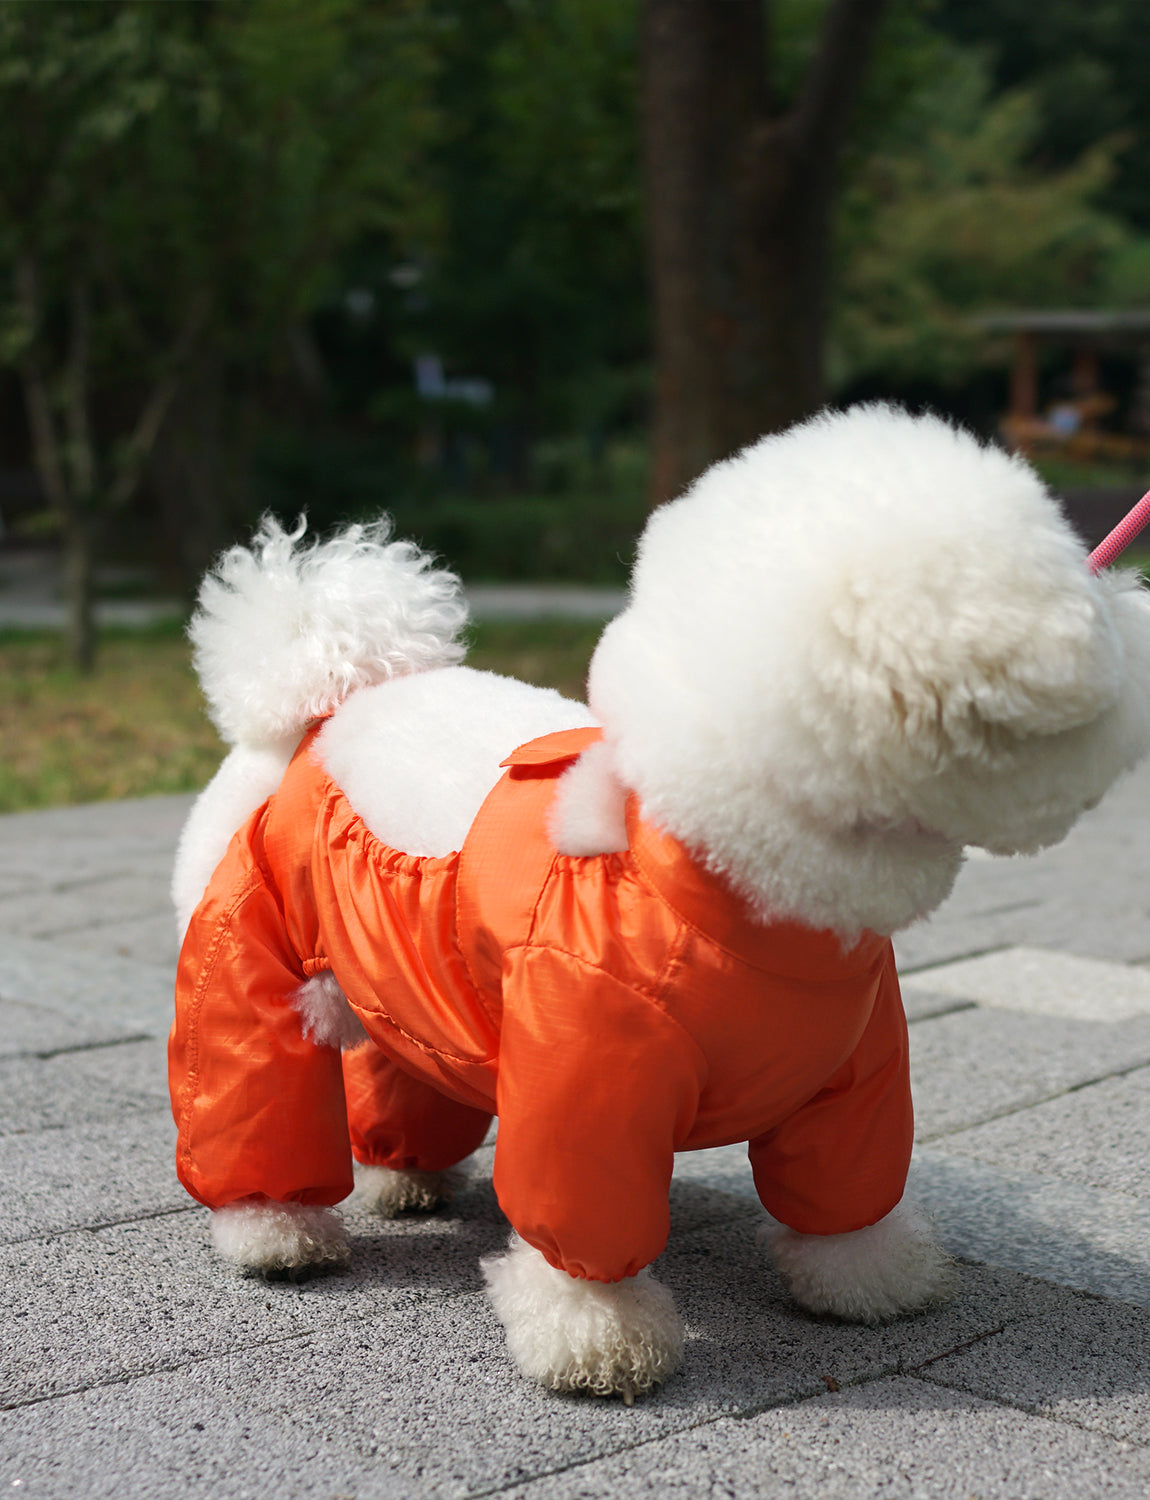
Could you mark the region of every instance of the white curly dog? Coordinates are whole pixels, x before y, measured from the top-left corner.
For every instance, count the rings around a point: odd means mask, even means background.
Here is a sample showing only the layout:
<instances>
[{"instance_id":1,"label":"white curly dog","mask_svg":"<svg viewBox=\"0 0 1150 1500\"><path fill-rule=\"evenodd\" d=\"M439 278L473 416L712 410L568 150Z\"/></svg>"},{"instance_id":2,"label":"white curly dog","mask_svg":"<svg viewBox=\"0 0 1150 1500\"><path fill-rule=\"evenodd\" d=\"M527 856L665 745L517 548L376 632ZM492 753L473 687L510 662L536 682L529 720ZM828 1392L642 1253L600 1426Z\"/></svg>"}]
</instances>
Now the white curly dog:
<instances>
[{"instance_id":1,"label":"white curly dog","mask_svg":"<svg viewBox=\"0 0 1150 1500\"><path fill-rule=\"evenodd\" d=\"M265 521L251 549L232 548L205 581L191 631L204 692L231 752L187 821L174 878L188 988L209 1006L223 970L205 965L204 897L240 826L283 840L276 795L313 720L327 719L310 749L371 847L413 857L386 867L445 870L473 836L498 785L547 786L548 881L576 867L608 886L646 878L649 858L685 862L739 930L726 946L687 915L667 917L686 1000L613 988L600 1010L604 966L570 954L560 970L540 947L524 961L534 989L507 955L484 1016L508 1005L497 1067L531 1072L532 1107L506 1082L490 1107L500 1115L495 1184L514 1230L508 1251L484 1265L491 1297L521 1371L550 1388L632 1396L667 1378L682 1356L682 1329L670 1295L647 1270L666 1231L654 1204L677 1146L749 1136L696 1124L709 1107L719 1120L731 1101L707 1094L715 1057L680 1033L718 1035L724 1022L721 984L701 972L694 994L686 952L721 966L782 930L808 932L843 958L866 952L867 975L887 965L888 936L932 911L948 895L968 845L1007 855L1055 843L1150 746L1150 606L1133 574L1089 572L1084 550L1030 466L936 419L876 405L820 416L712 467L680 498L654 512L642 537L627 606L605 629L590 668L589 709L549 691L459 666L465 614L457 581L379 523L309 547ZM834 1202L803 1216L804 1150L821 1173L816 1137L779 1158L772 1125L751 1142L757 1182L776 1220L766 1239L793 1297L810 1310L870 1323L927 1306L947 1295L953 1272L924 1218L894 1190L874 1220L834 1233ZM218 1249L241 1267L265 1271L342 1261L348 1245L333 1198L257 1187L211 1205ZM387 1053L390 1033L353 955L302 964L297 987L273 998L299 1064L370 1037ZM545 1035L549 1006L564 1007L564 1051L636 1081L596 1131L561 1142L546 1097L548 1071L522 1038L524 1006ZM359 1190L385 1215L448 1197L449 1170L360 1165ZM567 1191L567 1183L631 1183L628 1132L643 1140L669 1107L677 1124L660 1134L653 1198L636 1168L634 1217ZM517 745L580 729L551 783L499 769ZM792 1021L798 1035L835 1039L834 986L808 984ZM804 1119L835 1092L821 1078L786 1107ZM594 1000L577 1028L570 976L585 973ZM593 1219L597 1236L605 1266L570 1248ZM246 1048L237 1020L217 1048ZM211 1067L204 1021L194 1068ZM891 1147L902 1182L910 1140ZM567 1091L561 1108L577 1114L581 1095ZM625 1071L632 1030L640 1063ZM764 1045L747 1033L730 1050Z\"/></svg>"}]
</instances>

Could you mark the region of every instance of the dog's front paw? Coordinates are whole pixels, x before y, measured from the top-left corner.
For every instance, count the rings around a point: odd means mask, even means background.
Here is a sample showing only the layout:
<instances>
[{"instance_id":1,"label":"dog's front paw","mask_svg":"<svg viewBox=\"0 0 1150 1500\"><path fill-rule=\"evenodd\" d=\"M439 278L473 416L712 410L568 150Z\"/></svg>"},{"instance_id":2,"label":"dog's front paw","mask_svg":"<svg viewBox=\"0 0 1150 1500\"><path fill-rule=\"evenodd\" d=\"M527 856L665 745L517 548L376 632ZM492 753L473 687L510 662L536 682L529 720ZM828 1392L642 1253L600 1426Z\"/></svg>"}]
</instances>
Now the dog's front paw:
<instances>
[{"instance_id":1,"label":"dog's front paw","mask_svg":"<svg viewBox=\"0 0 1150 1500\"><path fill-rule=\"evenodd\" d=\"M954 1264L937 1243L926 1217L914 1206L903 1201L883 1219L861 1230L837 1235L805 1235L780 1225L764 1236L788 1290L798 1303L812 1312L832 1315L851 1321L874 1324L946 1301L954 1292Z\"/></svg>"},{"instance_id":2,"label":"dog's front paw","mask_svg":"<svg viewBox=\"0 0 1150 1500\"><path fill-rule=\"evenodd\" d=\"M451 1201L466 1180L466 1173L456 1168L438 1171L398 1170L355 1162L354 1167L357 1201L363 1207L389 1220L405 1212L430 1212Z\"/></svg>"},{"instance_id":3,"label":"dog's front paw","mask_svg":"<svg viewBox=\"0 0 1150 1500\"><path fill-rule=\"evenodd\" d=\"M513 1234L508 1252L484 1259L483 1270L495 1312L506 1329L510 1351L521 1373L552 1390L622 1397L626 1403L664 1381L679 1365L683 1343L682 1327L670 1292L645 1270L616 1284L575 1278L549 1264L540 1252Z\"/></svg>"},{"instance_id":4,"label":"dog's front paw","mask_svg":"<svg viewBox=\"0 0 1150 1500\"><path fill-rule=\"evenodd\" d=\"M213 1212L211 1223L213 1243L223 1258L244 1269L256 1271L271 1279L282 1277L298 1281L315 1272L345 1265L349 1256L349 1244L343 1220L335 1208L267 1200L248 1200L228 1205Z\"/></svg>"}]
</instances>

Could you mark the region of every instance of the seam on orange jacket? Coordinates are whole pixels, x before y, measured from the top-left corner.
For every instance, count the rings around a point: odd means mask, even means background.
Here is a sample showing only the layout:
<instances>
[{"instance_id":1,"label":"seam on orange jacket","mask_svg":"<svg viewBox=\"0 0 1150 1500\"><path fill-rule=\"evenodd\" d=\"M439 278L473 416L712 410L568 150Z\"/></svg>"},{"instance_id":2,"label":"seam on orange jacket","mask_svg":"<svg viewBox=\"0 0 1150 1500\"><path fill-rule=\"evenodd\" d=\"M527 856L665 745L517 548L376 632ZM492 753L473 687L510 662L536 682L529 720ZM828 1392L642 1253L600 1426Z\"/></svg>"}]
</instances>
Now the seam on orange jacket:
<instances>
[{"instance_id":1,"label":"seam on orange jacket","mask_svg":"<svg viewBox=\"0 0 1150 1500\"><path fill-rule=\"evenodd\" d=\"M259 869L251 869L237 888L234 897L217 921L210 945L194 991L187 1021L187 1048L188 1066L180 1101L180 1111L176 1121L181 1159L186 1163L191 1161L185 1128L193 1101L197 1094L200 1074L200 1018L203 1005L224 942L236 914L243 905L265 882Z\"/></svg>"}]
</instances>

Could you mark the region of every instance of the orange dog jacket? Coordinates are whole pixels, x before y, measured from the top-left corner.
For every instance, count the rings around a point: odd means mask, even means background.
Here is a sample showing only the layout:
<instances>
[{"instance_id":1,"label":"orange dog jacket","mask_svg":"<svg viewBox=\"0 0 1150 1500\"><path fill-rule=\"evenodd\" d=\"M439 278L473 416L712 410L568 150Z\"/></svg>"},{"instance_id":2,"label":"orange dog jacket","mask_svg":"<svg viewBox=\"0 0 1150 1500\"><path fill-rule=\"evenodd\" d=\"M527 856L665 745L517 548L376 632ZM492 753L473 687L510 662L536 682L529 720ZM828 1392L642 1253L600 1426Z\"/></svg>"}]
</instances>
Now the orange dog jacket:
<instances>
[{"instance_id":1,"label":"orange dog jacket","mask_svg":"<svg viewBox=\"0 0 1150 1500\"><path fill-rule=\"evenodd\" d=\"M192 1195L212 1208L249 1198L335 1204L352 1189L351 1161L438 1171L470 1154L499 1115L493 1179L501 1207L518 1233L555 1265L576 1276L611 1282L636 1273L663 1250L668 1230L668 1193L675 1152L747 1141L757 1192L769 1214L804 1234L854 1231L887 1215L902 1195L913 1140L906 1029L890 941L869 933L847 951L832 933L751 920L743 901L628 802L628 851L585 858L555 853L545 823L558 776L599 733L584 729L549 735L515 751L458 853L432 859L402 854L375 838L316 759L308 733L276 792L236 834L190 925L181 954L169 1061L180 1179ZM371 1041L343 1055L306 1037L292 999L304 980L330 969Z\"/></svg>"}]
</instances>

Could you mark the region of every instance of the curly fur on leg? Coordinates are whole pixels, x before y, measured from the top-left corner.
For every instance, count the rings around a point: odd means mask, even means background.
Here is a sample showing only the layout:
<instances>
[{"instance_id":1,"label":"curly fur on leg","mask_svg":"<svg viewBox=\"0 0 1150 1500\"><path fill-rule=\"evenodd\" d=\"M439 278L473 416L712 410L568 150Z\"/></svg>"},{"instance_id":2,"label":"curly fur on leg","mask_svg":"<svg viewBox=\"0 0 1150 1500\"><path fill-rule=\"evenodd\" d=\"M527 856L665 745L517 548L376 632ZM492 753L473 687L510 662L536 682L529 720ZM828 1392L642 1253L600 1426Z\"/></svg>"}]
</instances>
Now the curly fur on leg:
<instances>
[{"instance_id":1,"label":"curly fur on leg","mask_svg":"<svg viewBox=\"0 0 1150 1500\"><path fill-rule=\"evenodd\" d=\"M903 1200L887 1217L861 1230L837 1235L804 1235L781 1225L762 1234L790 1293L798 1303L812 1312L834 1316L871 1325L943 1302L954 1293L954 1264L936 1242L928 1220L915 1206Z\"/></svg>"},{"instance_id":2,"label":"curly fur on leg","mask_svg":"<svg viewBox=\"0 0 1150 1500\"><path fill-rule=\"evenodd\" d=\"M362 1206L386 1219L394 1218L405 1212L430 1212L452 1201L466 1180L466 1173L456 1167L439 1171L397 1170L355 1162L356 1201Z\"/></svg>"},{"instance_id":3,"label":"curly fur on leg","mask_svg":"<svg viewBox=\"0 0 1150 1500\"><path fill-rule=\"evenodd\" d=\"M663 1381L678 1367L683 1347L682 1327L670 1292L645 1269L635 1276L613 1284L575 1278L551 1266L540 1252L513 1234L507 1252L483 1259L482 1268L495 1311L507 1332L509 1349L522 1374L552 1390L622 1397L627 1404Z\"/></svg>"},{"instance_id":4,"label":"curly fur on leg","mask_svg":"<svg viewBox=\"0 0 1150 1500\"><path fill-rule=\"evenodd\" d=\"M228 1205L212 1213L211 1228L213 1241L221 1257L240 1267L271 1277L285 1274L296 1280L305 1269L333 1269L346 1263L350 1252L342 1217L335 1209L323 1206L265 1200L251 1200Z\"/></svg>"}]
</instances>

